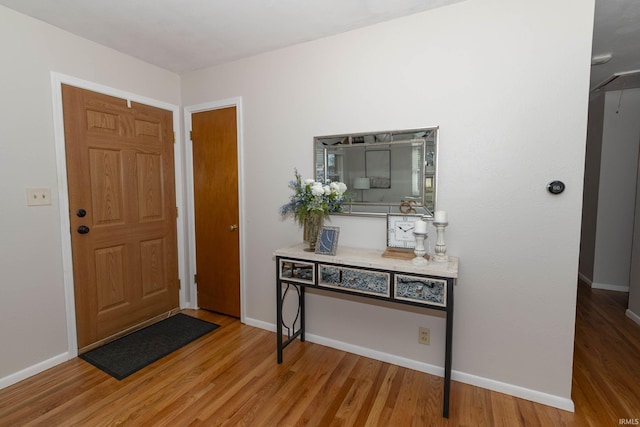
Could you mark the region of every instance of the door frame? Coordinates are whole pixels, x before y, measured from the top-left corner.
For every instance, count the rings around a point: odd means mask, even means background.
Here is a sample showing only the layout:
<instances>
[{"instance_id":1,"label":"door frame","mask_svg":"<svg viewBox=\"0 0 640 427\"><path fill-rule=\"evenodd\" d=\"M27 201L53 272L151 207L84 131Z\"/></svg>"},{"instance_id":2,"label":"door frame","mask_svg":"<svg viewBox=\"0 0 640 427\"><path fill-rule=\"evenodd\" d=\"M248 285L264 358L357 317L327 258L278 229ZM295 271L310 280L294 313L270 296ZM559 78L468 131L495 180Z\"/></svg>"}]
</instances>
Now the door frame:
<instances>
[{"instance_id":1,"label":"door frame","mask_svg":"<svg viewBox=\"0 0 640 427\"><path fill-rule=\"evenodd\" d=\"M63 278L66 314L68 359L78 356L74 284L69 207L66 153L62 96L62 84L65 84L119 98L167 110L172 112L175 139L174 150L175 184L176 204L178 210L178 217L176 221L178 254L178 274L180 283L186 284L185 275L186 256L185 249L186 211L184 207L184 184L182 162L183 145L181 137L179 106L139 95L93 82L52 71L51 80L53 115L54 139L57 175L57 192L60 214ZM179 293L180 309L188 308L187 303L185 286L181 286Z\"/></svg>"},{"instance_id":2,"label":"door frame","mask_svg":"<svg viewBox=\"0 0 640 427\"><path fill-rule=\"evenodd\" d=\"M192 114L200 112L232 107L236 107L238 168L238 188L239 230L240 294L240 322L245 323L246 312L245 308L246 298L245 274L246 270L245 258L245 240L244 225L246 225L244 203L244 171L242 105L242 97L234 97L225 99L184 107L185 172L186 193L188 212L188 243L189 247L188 274L188 286L190 298L194 308L198 308L196 285L194 279L196 272L196 265L195 250L196 246L195 235L195 213L193 168L193 147L190 135L192 128Z\"/></svg>"}]
</instances>

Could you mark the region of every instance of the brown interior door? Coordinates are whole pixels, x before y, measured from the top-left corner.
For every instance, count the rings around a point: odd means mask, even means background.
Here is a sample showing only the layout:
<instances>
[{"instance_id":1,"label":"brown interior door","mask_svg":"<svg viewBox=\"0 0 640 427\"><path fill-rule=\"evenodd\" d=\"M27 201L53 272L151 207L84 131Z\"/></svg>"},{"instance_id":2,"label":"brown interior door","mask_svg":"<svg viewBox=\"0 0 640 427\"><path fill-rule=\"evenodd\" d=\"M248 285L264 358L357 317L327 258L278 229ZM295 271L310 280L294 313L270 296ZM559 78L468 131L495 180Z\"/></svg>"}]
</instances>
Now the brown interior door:
<instances>
[{"instance_id":1,"label":"brown interior door","mask_svg":"<svg viewBox=\"0 0 640 427\"><path fill-rule=\"evenodd\" d=\"M173 143L172 112L134 103L128 106L126 100L63 85L63 100L66 150L78 346L80 350L179 307L179 300Z\"/></svg>"},{"instance_id":2,"label":"brown interior door","mask_svg":"<svg viewBox=\"0 0 640 427\"><path fill-rule=\"evenodd\" d=\"M230 107L192 114L192 134L194 181L195 227L198 305L202 308L236 317L240 317L239 240L238 172L236 107Z\"/></svg>"}]
</instances>

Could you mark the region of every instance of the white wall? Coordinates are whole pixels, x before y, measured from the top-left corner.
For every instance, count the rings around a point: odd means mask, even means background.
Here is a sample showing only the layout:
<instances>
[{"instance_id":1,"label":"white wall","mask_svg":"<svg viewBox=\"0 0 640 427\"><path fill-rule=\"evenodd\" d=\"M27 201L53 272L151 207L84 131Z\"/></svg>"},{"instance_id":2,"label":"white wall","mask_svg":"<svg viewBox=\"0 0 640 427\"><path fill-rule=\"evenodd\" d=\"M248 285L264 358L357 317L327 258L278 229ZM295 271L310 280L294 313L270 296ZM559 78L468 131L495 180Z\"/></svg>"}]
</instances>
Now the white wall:
<instances>
[{"instance_id":1,"label":"white wall","mask_svg":"<svg viewBox=\"0 0 640 427\"><path fill-rule=\"evenodd\" d=\"M638 165L638 151L640 143L640 88L621 91L606 92L603 120L603 129L596 230L593 277L593 287L623 291L628 291L631 260L632 237L634 220L636 189L636 180Z\"/></svg>"},{"instance_id":2,"label":"white wall","mask_svg":"<svg viewBox=\"0 0 640 427\"><path fill-rule=\"evenodd\" d=\"M290 220L281 220L277 211L290 195L287 186L296 166L305 176L312 176L312 136L440 125L438 209L448 210L450 222L446 237L450 254L461 257L454 325L454 378L570 409L573 344L591 42L594 2L581 0L524 2L501 0L474 0L458 4L185 75L182 79L183 106L242 95L243 99L246 222L241 227L246 236L247 317L265 325L275 323L275 311L272 250L301 241L301 230ZM308 330L314 339L353 345L425 367L443 365L444 318L385 304L367 304L355 298L337 298L314 292L308 296ZM385 219L334 217L331 224L341 226L340 245L383 248L385 244ZM561 178L568 187L562 195L554 196L545 191L548 181ZM431 347L417 345L418 325L432 328Z\"/></svg>"},{"instance_id":3,"label":"white wall","mask_svg":"<svg viewBox=\"0 0 640 427\"><path fill-rule=\"evenodd\" d=\"M0 51L3 55L0 70L0 238L0 340L3 344L0 354L0 386L21 378L24 370L41 368L65 359L67 348L61 241L61 221L59 209L52 109L51 70L176 105L180 104L179 79L177 75L126 56L0 6ZM27 187L47 187L52 189L53 202L51 206L27 207L26 191Z\"/></svg>"}]
</instances>

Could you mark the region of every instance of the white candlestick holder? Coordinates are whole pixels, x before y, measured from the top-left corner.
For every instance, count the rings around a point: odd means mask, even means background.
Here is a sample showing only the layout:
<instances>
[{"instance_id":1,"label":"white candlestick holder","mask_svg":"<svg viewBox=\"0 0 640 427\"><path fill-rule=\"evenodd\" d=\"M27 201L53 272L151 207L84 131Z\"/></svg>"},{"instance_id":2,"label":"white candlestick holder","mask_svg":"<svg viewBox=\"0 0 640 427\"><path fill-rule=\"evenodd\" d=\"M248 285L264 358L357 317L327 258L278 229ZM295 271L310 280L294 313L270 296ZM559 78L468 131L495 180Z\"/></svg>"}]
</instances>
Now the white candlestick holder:
<instances>
[{"instance_id":1,"label":"white candlestick holder","mask_svg":"<svg viewBox=\"0 0 640 427\"><path fill-rule=\"evenodd\" d=\"M416 240L416 244L414 250L415 258L412 259L412 264L417 265L422 265L427 264L427 260L423 257L426 255L426 251L425 247L424 242L427 237L427 233L420 233L414 232L413 234Z\"/></svg>"},{"instance_id":2,"label":"white candlestick holder","mask_svg":"<svg viewBox=\"0 0 640 427\"><path fill-rule=\"evenodd\" d=\"M436 229L437 237L436 236L435 254L433 258L434 262L448 262L449 258L445 251L447 250L444 238L444 234L445 228L448 224L448 222L435 222L434 220L433 224Z\"/></svg>"}]
</instances>

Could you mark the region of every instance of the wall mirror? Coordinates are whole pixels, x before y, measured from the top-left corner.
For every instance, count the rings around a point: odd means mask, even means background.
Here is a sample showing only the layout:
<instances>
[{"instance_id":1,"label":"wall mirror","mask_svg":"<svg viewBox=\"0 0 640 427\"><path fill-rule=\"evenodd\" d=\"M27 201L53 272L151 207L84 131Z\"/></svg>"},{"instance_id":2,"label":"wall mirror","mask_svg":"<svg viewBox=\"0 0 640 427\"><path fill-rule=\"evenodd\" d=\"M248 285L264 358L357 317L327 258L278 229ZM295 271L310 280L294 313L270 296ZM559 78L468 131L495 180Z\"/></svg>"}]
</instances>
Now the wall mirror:
<instances>
[{"instance_id":1,"label":"wall mirror","mask_svg":"<svg viewBox=\"0 0 640 427\"><path fill-rule=\"evenodd\" d=\"M314 137L314 158L315 180L323 180L340 181L346 183L352 202L344 206L344 214L384 216L388 213L414 213L431 216L435 209L437 180L437 149L438 127L416 129L322 136Z\"/></svg>"}]
</instances>

